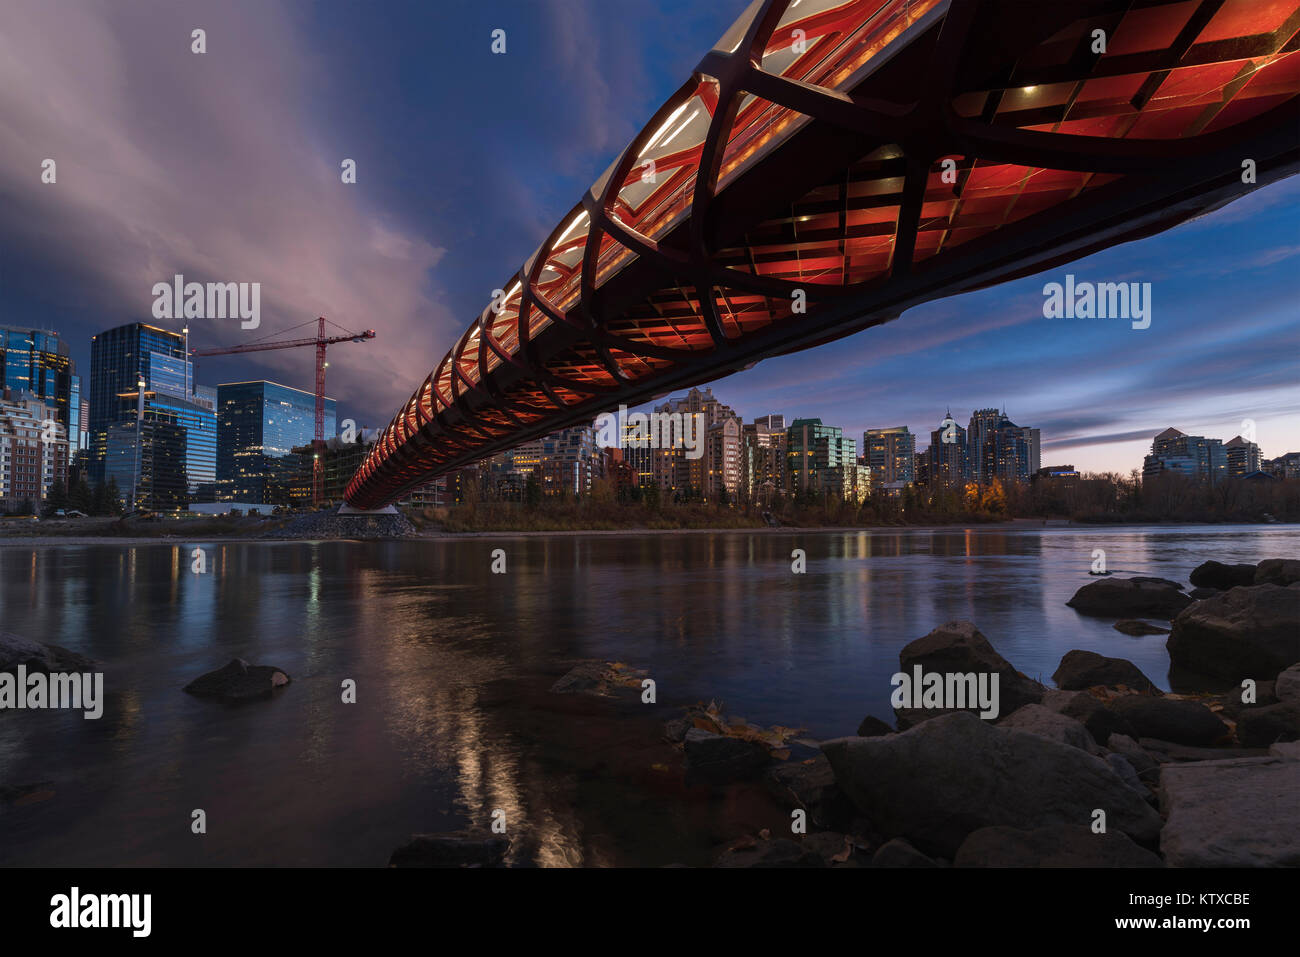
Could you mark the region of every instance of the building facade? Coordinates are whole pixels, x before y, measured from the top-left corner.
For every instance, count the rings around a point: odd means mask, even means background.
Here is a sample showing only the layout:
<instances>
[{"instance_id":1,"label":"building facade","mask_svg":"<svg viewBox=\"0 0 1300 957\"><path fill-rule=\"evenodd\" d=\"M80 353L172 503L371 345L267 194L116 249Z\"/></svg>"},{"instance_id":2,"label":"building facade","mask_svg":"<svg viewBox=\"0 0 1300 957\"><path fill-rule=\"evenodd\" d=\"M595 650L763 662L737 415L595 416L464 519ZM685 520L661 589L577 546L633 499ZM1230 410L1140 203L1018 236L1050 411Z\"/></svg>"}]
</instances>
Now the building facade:
<instances>
[{"instance_id":1,"label":"building facade","mask_svg":"<svg viewBox=\"0 0 1300 957\"><path fill-rule=\"evenodd\" d=\"M82 382L69 355L67 343L55 332L44 330L34 330L10 326L0 326L0 388L27 393L51 409L51 417L60 423L72 449L79 447L80 434L85 427L83 416Z\"/></svg>"},{"instance_id":2,"label":"building facade","mask_svg":"<svg viewBox=\"0 0 1300 957\"><path fill-rule=\"evenodd\" d=\"M136 410L133 403L121 401L139 391L138 382L143 378L146 390L183 399L187 396L186 382L193 382L191 363L186 358L184 335L145 323L131 323L108 330L92 337L88 435L89 467L92 482L105 481L108 431L112 424L135 418Z\"/></svg>"},{"instance_id":3,"label":"building facade","mask_svg":"<svg viewBox=\"0 0 1300 957\"><path fill-rule=\"evenodd\" d=\"M828 483L835 484L829 471L844 465L857 465L856 443L853 439L844 437L841 428L823 424L820 418L795 419L787 430L786 446L788 487L792 493L828 491Z\"/></svg>"},{"instance_id":4,"label":"building facade","mask_svg":"<svg viewBox=\"0 0 1300 957\"><path fill-rule=\"evenodd\" d=\"M915 437L905 425L891 428L867 430L864 434L863 447L864 463L872 469L872 481L879 484L910 483L915 481L914 459L915 455Z\"/></svg>"},{"instance_id":5,"label":"building facade","mask_svg":"<svg viewBox=\"0 0 1300 957\"><path fill-rule=\"evenodd\" d=\"M1176 475L1201 484L1216 485L1226 477L1228 464L1227 452L1221 440L1198 436L1191 436L1171 427L1154 438L1151 453L1144 458L1143 480L1147 481L1163 476Z\"/></svg>"},{"instance_id":6,"label":"building facade","mask_svg":"<svg viewBox=\"0 0 1300 957\"><path fill-rule=\"evenodd\" d=\"M0 391L0 511L9 512L30 511L38 512L55 483L66 483L69 448L66 429L57 418L58 408L24 392L5 388Z\"/></svg>"},{"instance_id":7,"label":"building facade","mask_svg":"<svg viewBox=\"0 0 1300 957\"><path fill-rule=\"evenodd\" d=\"M264 380L222 384L217 387L217 452L216 479L218 500L274 505L300 505L301 494L295 490L304 465L302 453L293 450L310 445L314 439L315 397L312 393ZM326 397L324 432L327 440L336 433L336 401Z\"/></svg>"}]
</instances>

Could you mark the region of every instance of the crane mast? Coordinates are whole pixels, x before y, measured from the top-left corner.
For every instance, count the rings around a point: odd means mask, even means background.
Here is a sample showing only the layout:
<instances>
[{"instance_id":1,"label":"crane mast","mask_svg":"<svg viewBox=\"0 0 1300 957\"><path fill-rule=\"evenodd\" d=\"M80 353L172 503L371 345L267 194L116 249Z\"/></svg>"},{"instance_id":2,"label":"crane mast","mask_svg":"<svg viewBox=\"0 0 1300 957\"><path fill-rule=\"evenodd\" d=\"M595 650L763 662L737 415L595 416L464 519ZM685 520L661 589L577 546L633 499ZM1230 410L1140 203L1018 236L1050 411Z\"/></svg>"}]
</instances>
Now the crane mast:
<instances>
[{"instance_id":1,"label":"crane mast","mask_svg":"<svg viewBox=\"0 0 1300 957\"><path fill-rule=\"evenodd\" d=\"M317 334L313 337L266 342L257 342L222 348L194 349L189 352L191 356L217 356L309 346L315 346L315 363L316 367L312 480L312 506L319 506L323 498L323 473L325 449L324 429L325 371L328 365L326 359L328 345L346 342L363 342L376 337L375 330L331 336L325 336L326 317L317 318Z\"/></svg>"}]
</instances>

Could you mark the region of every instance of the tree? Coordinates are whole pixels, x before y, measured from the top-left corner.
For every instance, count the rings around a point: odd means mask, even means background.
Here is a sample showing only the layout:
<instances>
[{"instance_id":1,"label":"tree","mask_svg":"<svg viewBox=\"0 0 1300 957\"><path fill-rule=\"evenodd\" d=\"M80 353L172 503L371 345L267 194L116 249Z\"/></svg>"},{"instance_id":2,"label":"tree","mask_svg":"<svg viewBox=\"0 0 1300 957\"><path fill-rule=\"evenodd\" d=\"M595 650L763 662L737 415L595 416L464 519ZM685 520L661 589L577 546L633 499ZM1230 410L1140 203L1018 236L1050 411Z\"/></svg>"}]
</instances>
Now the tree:
<instances>
[{"instance_id":1,"label":"tree","mask_svg":"<svg viewBox=\"0 0 1300 957\"><path fill-rule=\"evenodd\" d=\"M525 501L529 508L536 508L541 504L542 496L542 489L540 483L537 478L535 472L529 471L526 481L524 492Z\"/></svg>"},{"instance_id":2,"label":"tree","mask_svg":"<svg viewBox=\"0 0 1300 957\"><path fill-rule=\"evenodd\" d=\"M68 497L69 505L74 509L79 510L87 514L91 514L93 510L93 493L83 474L78 477L77 483L70 488Z\"/></svg>"},{"instance_id":3,"label":"tree","mask_svg":"<svg viewBox=\"0 0 1300 957\"><path fill-rule=\"evenodd\" d=\"M59 479L52 483L45 497L44 504L47 515L66 507L68 503L68 495L66 486L63 480Z\"/></svg>"},{"instance_id":4,"label":"tree","mask_svg":"<svg viewBox=\"0 0 1300 957\"><path fill-rule=\"evenodd\" d=\"M661 498L659 486L654 482L644 488L642 498L648 508L656 511L660 508Z\"/></svg>"}]
</instances>

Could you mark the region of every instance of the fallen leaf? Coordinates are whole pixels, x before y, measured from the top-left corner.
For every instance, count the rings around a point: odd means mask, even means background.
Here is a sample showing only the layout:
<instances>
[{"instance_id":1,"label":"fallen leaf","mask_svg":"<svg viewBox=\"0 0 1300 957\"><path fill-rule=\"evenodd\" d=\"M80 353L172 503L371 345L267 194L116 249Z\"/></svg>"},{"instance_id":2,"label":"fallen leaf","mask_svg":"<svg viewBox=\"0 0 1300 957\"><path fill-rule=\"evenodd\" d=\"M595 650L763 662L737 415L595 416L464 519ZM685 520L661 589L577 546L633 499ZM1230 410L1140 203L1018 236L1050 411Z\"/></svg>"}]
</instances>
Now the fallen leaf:
<instances>
[{"instance_id":1,"label":"fallen leaf","mask_svg":"<svg viewBox=\"0 0 1300 957\"><path fill-rule=\"evenodd\" d=\"M831 862L841 863L846 862L852 854L853 846L851 839L846 834L845 841L845 846L842 851L831 857Z\"/></svg>"}]
</instances>

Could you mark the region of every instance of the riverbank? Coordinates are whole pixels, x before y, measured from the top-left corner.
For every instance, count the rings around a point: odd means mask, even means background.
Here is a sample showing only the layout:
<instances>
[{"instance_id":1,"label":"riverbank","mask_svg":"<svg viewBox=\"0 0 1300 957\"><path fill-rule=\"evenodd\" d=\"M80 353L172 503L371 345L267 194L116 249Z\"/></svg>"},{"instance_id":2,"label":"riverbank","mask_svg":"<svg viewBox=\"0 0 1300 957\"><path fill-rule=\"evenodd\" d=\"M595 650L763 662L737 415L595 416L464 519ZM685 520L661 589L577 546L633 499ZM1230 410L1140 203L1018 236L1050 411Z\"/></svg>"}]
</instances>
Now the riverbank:
<instances>
[{"instance_id":1,"label":"riverbank","mask_svg":"<svg viewBox=\"0 0 1300 957\"><path fill-rule=\"evenodd\" d=\"M404 535L350 535L345 532L324 534L292 534L287 520L277 520L236 530L204 521L173 521L155 527L150 534L141 534L138 524L123 531L115 519L91 519L98 527L83 524L58 527L49 522L38 525L26 522L0 525L0 547L112 545L134 546L150 544L235 543L306 543L331 540L452 541L456 540L691 535L730 533L761 534L805 534L859 532L919 532L974 528L996 530L1072 529L1101 532L1134 528L1173 529L1207 527L1289 528L1297 523L1243 523L1147 522L1081 523L1066 519L1015 518L969 526L965 523L818 525L773 525L701 527L647 527L631 525L625 527L542 530L497 529L453 531L429 524Z\"/></svg>"}]
</instances>

